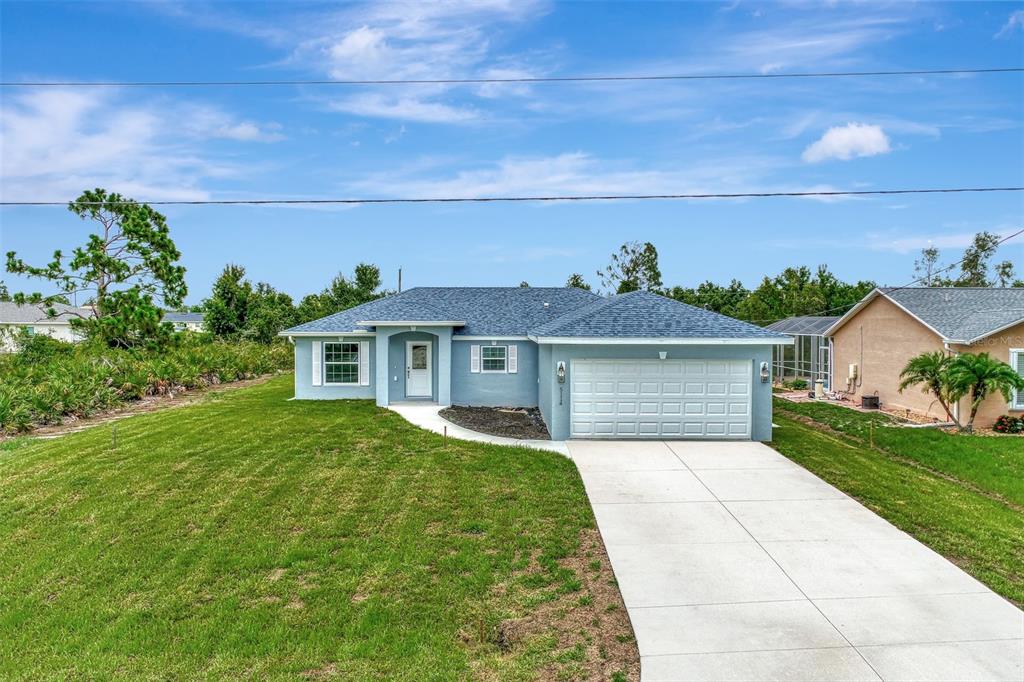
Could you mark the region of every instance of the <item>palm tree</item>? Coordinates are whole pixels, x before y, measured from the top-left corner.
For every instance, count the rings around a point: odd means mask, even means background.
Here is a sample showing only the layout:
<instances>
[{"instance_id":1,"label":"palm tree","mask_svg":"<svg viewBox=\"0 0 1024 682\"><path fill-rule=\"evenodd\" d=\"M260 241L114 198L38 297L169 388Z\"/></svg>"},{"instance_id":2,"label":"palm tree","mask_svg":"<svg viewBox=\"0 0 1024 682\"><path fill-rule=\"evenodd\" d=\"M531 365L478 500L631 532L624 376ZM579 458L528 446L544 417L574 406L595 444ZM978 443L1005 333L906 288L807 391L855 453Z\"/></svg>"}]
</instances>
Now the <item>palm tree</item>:
<instances>
[{"instance_id":1,"label":"palm tree","mask_svg":"<svg viewBox=\"0 0 1024 682\"><path fill-rule=\"evenodd\" d=\"M987 353L973 354L965 353L958 356L950 362L948 370L949 395L954 401L964 396L969 396L971 401L971 410L968 423L962 429L971 433L978 409L987 396L997 393L1001 394L1009 402L1014 390L1024 390L1024 379L1009 365L992 357Z\"/></svg>"},{"instance_id":2,"label":"palm tree","mask_svg":"<svg viewBox=\"0 0 1024 682\"><path fill-rule=\"evenodd\" d=\"M948 420L960 427L959 421L955 418L951 410L949 393L948 374L952 359L940 350L929 353L923 353L911 359L901 371L899 389L901 393L910 386L922 384L922 392L933 394L946 413Z\"/></svg>"}]
</instances>

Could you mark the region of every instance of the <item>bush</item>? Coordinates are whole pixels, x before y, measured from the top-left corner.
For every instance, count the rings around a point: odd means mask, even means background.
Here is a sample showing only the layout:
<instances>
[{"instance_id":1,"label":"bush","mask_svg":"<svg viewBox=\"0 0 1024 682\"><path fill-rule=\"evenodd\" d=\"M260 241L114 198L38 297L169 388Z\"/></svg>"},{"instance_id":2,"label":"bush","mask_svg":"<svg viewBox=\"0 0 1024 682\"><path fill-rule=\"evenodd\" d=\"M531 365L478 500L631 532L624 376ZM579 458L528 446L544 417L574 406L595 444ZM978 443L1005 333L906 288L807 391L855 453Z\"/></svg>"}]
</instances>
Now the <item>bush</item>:
<instances>
[{"instance_id":1,"label":"bush","mask_svg":"<svg viewBox=\"0 0 1024 682\"><path fill-rule=\"evenodd\" d=\"M292 367L293 355L291 346L282 342L267 345L258 343L213 341L203 337L183 335L178 342L161 351L138 349L112 349L99 344L72 345L42 336L33 337L20 346L20 352L0 357L0 432L24 432L36 425L58 423L67 417L84 417L143 397L244 379Z\"/></svg>"},{"instance_id":2,"label":"bush","mask_svg":"<svg viewBox=\"0 0 1024 682\"><path fill-rule=\"evenodd\" d=\"M998 433L1015 434L1024 433L1024 418L1010 415L1003 415L998 417L992 429Z\"/></svg>"},{"instance_id":3,"label":"bush","mask_svg":"<svg viewBox=\"0 0 1024 682\"><path fill-rule=\"evenodd\" d=\"M793 390L801 391L808 389L808 383L806 380L797 378L785 383L784 382L784 386Z\"/></svg>"}]
</instances>

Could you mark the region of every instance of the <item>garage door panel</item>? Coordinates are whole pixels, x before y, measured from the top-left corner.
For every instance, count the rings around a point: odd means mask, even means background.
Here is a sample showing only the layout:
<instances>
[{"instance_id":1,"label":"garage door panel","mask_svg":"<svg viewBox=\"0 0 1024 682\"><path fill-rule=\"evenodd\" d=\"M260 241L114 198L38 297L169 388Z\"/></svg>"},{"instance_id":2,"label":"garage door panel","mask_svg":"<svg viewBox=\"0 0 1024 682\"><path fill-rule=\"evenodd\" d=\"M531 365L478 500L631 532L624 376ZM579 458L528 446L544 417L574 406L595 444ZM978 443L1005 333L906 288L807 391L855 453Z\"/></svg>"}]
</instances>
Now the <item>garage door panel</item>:
<instances>
[{"instance_id":1,"label":"garage door panel","mask_svg":"<svg viewBox=\"0 0 1024 682\"><path fill-rule=\"evenodd\" d=\"M571 364L571 436L586 438L749 438L751 431L752 368L750 361L736 360L574 360Z\"/></svg>"}]
</instances>

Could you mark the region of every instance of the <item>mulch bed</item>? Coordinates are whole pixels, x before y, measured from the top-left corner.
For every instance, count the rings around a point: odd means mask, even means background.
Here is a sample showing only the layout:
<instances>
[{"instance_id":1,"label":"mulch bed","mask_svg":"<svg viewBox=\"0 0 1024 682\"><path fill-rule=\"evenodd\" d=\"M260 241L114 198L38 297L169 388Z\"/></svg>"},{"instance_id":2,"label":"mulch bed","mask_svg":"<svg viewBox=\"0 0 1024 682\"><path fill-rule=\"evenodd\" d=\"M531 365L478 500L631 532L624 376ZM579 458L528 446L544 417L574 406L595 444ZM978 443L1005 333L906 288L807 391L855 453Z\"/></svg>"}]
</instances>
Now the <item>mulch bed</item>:
<instances>
[{"instance_id":1,"label":"mulch bed","mask_svg":"<svg viewBox=\"0 0 1024 682\"><path fill-rule=\"evenodd\" d=\"M550 440L550 435L537 408L505 408L452 406L439 411L441 417L459 426L486 434L518 439L541 440Z\"/></svg>"}]
</instances>

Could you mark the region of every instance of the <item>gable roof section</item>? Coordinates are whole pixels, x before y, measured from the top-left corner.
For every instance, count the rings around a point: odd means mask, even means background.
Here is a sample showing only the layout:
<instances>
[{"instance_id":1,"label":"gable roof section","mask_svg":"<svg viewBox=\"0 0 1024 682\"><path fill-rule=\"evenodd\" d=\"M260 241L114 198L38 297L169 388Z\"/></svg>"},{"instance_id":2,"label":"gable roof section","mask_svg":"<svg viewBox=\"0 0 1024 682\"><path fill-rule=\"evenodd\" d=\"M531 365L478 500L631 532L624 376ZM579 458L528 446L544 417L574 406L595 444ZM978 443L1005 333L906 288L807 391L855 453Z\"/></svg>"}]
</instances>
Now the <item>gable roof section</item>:
<instances>
[{"instance_id":1,"label":"gable roof section","mask_svg":"<svg viewBox=\"0 0 1024 682\"><path fill-rule=\"evenodd\" d=\"M285 330L284 335L318 333L331 334L372 331L373 325L359 323L374 322L461 323L454 331L454 336L525 336L529 330L601 298L595 294L577 288L509 287L418 287Z\"/></svg>"},{"instance_id":2,"label":"gable roof section","mask_svg":"<svg viewBox=\"0 0 1024 682\"><path fill-rule=\"evenodd\" d=\"M744 341L758 341L766 343L791 343L791 337L713 312L645 291L638 291L602 299L532 330L530 335L541 341L547 338L672 339L692 339Z\"/></svg>"},{"instance_id":3,"label":"gable roof section","mask_svg":"<svg viewBox=\"0 0 1024 682\"><path fill-rule=\"evenodd\" d=\"M970 344L1024 321L1024 288L903 287L905 288L875 289L826 331L826 335L832 335L869 303L879 296L883 296L930 329L947 343Z\"/></svg>"},{"instance_id":4,"label":"gable roof section","mask_svg":"<svg viewBox=\"0 0 1024 682\"><path fill-rule=\"evenodd\" d=\"M42 304L29 304L21 305L11 302L0 302L0 324L16 324L21 325L44 324L69 324L70 320L78 316L87 317L91 315L91 310L84 308L79 308L58 303L52 305L57 314L53 319L46 314L49 306Z\"/></svg>"}]
</instances>

